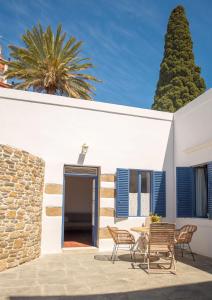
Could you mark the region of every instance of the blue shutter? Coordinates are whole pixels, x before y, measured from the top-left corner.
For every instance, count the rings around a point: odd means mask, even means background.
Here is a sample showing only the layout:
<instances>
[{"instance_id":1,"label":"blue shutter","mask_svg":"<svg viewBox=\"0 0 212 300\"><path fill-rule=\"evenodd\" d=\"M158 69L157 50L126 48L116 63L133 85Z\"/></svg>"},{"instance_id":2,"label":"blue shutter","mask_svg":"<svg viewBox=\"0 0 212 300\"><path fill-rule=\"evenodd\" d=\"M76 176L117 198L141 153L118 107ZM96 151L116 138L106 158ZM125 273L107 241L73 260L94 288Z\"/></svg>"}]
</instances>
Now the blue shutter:
<instances>
[{"instance_id":1,"label":"blue shutter","mask_svg":"<svg viewBox=\"0 0 212 300\"><path fill-rule=\"evenodd\" d=\"M151 209L153 213L163 217L167 216L166 215L166 176L165 171L153 171L152 174L152 195L151 200L152 198L151 205Z\"/></svg>"},{"instance_id":2,"label":"blue shutter","mask_svg":"<svg viewBox=\"0 0 212 300\"><path fill-rule=\"evenodd\" d=\"M128 217L129 211L129 170L127 169L117 169L117 173L116 190L116 217L121 218L123 218Z\"/></svg>"},{"instance_id":3,"label":"blue shutter","mask_svg":"<svg viewBox=\"0 0 212 300\"><path fill-rule=\"evenodd\" d=\"M212 162L209 162L207 168L208 166L208 215L209 219L212 219Z\"/></svg>"},{"instance_id":4,"label":"blue shutter","mask_svg":"<svg viewBox=\"0 0 212 300\"><path fill-rule=\"evenodd\" d=\"M176 190L177 196L176 194L177 202L177 217L192 217L194 214L194 207L195 191L194 186L194 169L191 167L177 167L176 170Z\"/></svg>"}]
</instances>

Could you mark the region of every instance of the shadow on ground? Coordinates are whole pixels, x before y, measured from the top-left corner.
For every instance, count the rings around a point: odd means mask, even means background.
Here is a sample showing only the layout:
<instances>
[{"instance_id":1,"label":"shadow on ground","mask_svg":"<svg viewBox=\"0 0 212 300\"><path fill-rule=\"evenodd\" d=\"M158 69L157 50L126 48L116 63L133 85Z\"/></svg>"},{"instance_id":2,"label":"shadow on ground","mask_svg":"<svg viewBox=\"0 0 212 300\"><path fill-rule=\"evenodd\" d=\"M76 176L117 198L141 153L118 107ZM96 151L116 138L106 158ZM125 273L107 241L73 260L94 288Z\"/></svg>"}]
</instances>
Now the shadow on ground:
<instances>
[{"instance_id":1,"label":"shadow on ground","mask_svg":"<svg viewBox=\"0 0 212 300\"><path fill-rule=\"evenodd\" d=\"M176 253L176 260L184 264L186 264L193 267L206 272L210 274L212 274L212 259L207 257L195 254L194 253L195 259L195 261L193 261L193 259L190 253L186 252L184 254L182 258L181 251L177 250ZM212 295L211 298L212 300Z\"/></svg>"},{"instance_id":2,"label":"shadow on ground","mask_svg":"<svg viewBox=\"0 0 212 300\"><path fill-rule=\"evenodd\" d=\"M22 296L16 297L9 297L9 300L70 300L87 300L85 299L92 300L90 299L99 300L131 300L129 299L135 300L139 299L140 300L165 300L163 299L172 300L182 300L180 299L189 300L189 299L196 300L212 300L212 282L210 281L208 282L200 283L185 285L166 287L168 288L159 288L147 290L142 290L130 292L120 293L100 294L86 295L64 296L38 296L40 297L33 296L27 297L29 296L21 297Z\"/></svg>"},{"instance_id":3,"label":"shadow on ground","mask_svg":"<svg viewBox=\"0 0 212 300\"><path fill-rule=\"evenodd\" d=\"M178 261L184 264L186 264L193 267L206 272L210 274L212 274L212 262L211 258L207 258L207 257L195 254L195 260L194 262L192 257L189 253L185 251L183 256L182 258L181 251L177 250L176 253L176 259L177 263ZM136 256L135 261L130 258L132 257L128 254L121 254L120 256L119 254L115 261L124 261L126 262L142 264L144 260L142 255L136 254ZM111 255L101 254L94 256L94 259L102 261L111 261ZM152 256L151 261L154 262L158 261L158 257L154 258ZM145 270L145 266L140 265L140 269L141 268ZM212 300L212 296L211 295L211 300Z\"/></svg>"},{"instance_id":4,"label":"shadow on ground","mask_svg":"<svg viewBox=\"0 0 212 300\"><path fill-rule=\"evenodd\" d=\"M143 255L137 254L136 254L134 259L131 258L130 254L121 254L120 256L119 254L115 260L115 261L119 261L130 262L142 263L144 262L144 258ZM112 255L104 254L97 254L99 255L95 255L94 258L95 260L106 261L111 261L112 263L111 256ZM151 261L156 261L159 259L156 257L151 257Z\"/></svg>"}]
</instances>

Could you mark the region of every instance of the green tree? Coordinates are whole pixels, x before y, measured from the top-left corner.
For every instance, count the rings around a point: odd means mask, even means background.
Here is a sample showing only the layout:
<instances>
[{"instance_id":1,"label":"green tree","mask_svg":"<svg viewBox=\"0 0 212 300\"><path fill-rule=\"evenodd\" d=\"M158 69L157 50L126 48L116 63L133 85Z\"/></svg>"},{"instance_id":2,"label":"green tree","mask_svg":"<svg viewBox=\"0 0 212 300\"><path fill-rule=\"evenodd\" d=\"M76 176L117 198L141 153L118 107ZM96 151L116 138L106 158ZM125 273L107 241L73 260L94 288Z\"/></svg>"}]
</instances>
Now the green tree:
<instances>
[{"instance_id":1,"label":"green tree","mask_svg":"<svg viewBox=\"0 0 212 300\"><path fill-rule=\"evenodd\" d=\"M174 112L204 92L206 88L204 80L200 75L200 68L195 64L193 50L193 45L189 28L189 23L186 17L184 8L181 6L177 6L172 12L170 16L165 37L164 56L160 68L160 73L155 94L154 101L152 108L156 110Z\"/></svg>"},{"instance_id":2,"label":"green tree","mask_svg":"<svg viewBox=\"0 0 212 300\"><path fill-rule=\"evenodd\" d=\"M77 41L73 36L65 43L66 33L62 33L62 26L59 25L55 35L49 25L45 32L40 24L25 32L22 37L25 47L19 47L12 45L9 46L13 60L8 62L8 69L5 74L7 79L16 79L15 88L27 90L31 88L35 91L40 92L44 92L51 94L63 95L76 98L82 98L91 101L94 88L89 82L92 81L98 81L94 76L80 72L93 67L88 58L83 59L78 56L81 50L81 41Z\"/></svg>"}]
</instances>

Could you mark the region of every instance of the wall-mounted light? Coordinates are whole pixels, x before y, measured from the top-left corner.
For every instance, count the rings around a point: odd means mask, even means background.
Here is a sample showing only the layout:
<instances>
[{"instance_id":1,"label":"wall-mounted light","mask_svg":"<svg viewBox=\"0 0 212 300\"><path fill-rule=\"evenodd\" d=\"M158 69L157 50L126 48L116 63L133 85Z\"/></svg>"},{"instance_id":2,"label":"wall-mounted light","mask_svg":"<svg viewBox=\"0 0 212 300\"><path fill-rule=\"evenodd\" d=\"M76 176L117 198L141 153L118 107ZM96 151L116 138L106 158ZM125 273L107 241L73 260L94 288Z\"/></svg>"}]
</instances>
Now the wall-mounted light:
<instances>
[{"instance_id":1,"label":"wall-mounted light","mask_svg":"<svg viewBox=\"0 0 212 300\"><path fill-rule=\"evenodd\" d=\"M87 155L86 154L88 150L88 146L85 142L82 146L81 154L82 153L83 155Z\"/></svg>"}]
</instances>

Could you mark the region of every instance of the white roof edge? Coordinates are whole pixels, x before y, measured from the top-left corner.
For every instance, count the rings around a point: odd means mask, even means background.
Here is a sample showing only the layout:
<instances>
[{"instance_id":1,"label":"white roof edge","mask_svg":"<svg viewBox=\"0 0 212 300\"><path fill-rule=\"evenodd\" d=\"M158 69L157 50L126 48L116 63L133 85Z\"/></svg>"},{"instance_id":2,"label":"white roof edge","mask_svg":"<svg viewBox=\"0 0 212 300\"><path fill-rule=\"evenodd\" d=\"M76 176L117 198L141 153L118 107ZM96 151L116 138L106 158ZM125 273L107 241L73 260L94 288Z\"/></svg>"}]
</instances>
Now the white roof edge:
<instances>
[{"instance_id":1,"label":"white roof edge","mask_svg":"<svg viewBox=\"0 0 212 300\"><path fill-rule=\"evenodd\" d=\"M90 101L79 99L72 98L61 96L51 95L33 92L27 91L16 90L14 89L0 88L0 99L6 99L16 101L20 101L31 102L40 104L53 105L76 108L77 109L83 109L99 111L118 114L128 115L146 118L163 120L168 121L173 121L173 113L165 112L158 111L149 109L145 109L134 107L114 104L102 102L94 101Z\"/></svg>"},{"instance_id":2,"label":"white roof edge","mask_svg":"<svg viewBox=\"0 0 212 300\"><path fill-rule=\"evenodd\" d=\"M178 117L179 116L183 115L189 112L193 109L196 109L197 107L202 105L209 101L212 101L212 88L209 88L209 89L199 96L184 106L174 113L174 118Z\"/></svg>"}]
</instances>

